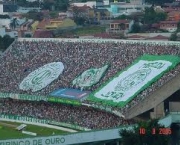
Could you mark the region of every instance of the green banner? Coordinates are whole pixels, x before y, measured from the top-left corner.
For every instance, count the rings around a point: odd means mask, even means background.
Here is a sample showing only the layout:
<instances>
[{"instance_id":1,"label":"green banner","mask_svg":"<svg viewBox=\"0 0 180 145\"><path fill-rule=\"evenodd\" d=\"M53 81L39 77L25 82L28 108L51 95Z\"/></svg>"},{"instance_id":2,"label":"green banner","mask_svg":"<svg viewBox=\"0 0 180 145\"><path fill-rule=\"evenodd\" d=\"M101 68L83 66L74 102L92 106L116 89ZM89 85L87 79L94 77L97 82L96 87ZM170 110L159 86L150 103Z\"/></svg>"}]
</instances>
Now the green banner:
<instances>
[{"instance_id":1,"label":"green banner","mask_svg":"<svg viewBox=\"0 0 180 145\"><path fill-rule=\"evenodd\" d=\"M10 98L20 100L35 101L41 101L42 100L47 101L48 97L46 96L38 96L25 94L21 94L9 93L0 93L0 98Z\"/></svg>"},{"instance_id":2,"label":"green banner","mask_svg":"<svg viewBox=\"0 0 180 145\"><path fill-rule=\"evenodd\" d=\"M82 103L77 100L75 100L65 99L57 97L48 97L48 101L50 102L61 103L66 104L70 104L80 106L81 104Z\"/></svg>"},{"instance_id":3,"label":"green banner","mask_svg":"<svg viewBox=\"0 0 180 145\"><path fill-rule=\"evenodd\" d=\"M123 107L139 94L142 91L158 80L165 72L167 72L173 68L180 62L180 58L176 56L167 55L159 56L149 55L145 55L135 60L135 61L132 65L123 71L118 73L115 77L111 79L89 96L88 100L100 102L106 104L106 105Z\"/></svg>"},{"instance_id":4,"label":"green banner","mask_svg":"<svg viewBox=\"0 0 180 145\"><path fill-rule=\"evenodd\" d=\"M99 81L102 77L103 75L106 71L108 67L108 65L104 65L103 67L99 68L91 68L85 71L79 76L73 80L72 84L76 86L81 87L83 89L85 87L89 87L99 82Z\"/></svg>"},{"instance_id":5,"label":"green banner","mask_svg":"<svg viewBox=\"0 0 180 145\"><path fill-rule=\"evenodd\" d=\"M10 98L20 100L35 101L46 101L59 103L68 104L77 105L81 105L81 102L77 101L79 100L74 100L59 98L55 97L43 96L39 96L31 95L23 94L7 93L0 93L0 98Z\"/></svg>"}]
</instances>

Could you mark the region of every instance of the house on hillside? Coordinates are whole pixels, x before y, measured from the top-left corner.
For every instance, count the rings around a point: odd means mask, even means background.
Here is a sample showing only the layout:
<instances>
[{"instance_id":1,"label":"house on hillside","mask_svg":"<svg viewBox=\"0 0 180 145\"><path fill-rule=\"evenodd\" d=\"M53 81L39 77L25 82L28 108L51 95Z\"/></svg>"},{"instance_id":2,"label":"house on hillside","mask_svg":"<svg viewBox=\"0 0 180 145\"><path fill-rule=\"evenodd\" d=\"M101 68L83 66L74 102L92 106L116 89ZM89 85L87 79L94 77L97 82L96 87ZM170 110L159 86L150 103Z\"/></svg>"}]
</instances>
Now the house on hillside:
<instances>
[{"instance_id":1,"label":"house on hillside","mask_svg":"<svg viewBox=\"0 0 180 145\"><path fill-rule=\"evenodd\" d=\"M12 2L8 1L5 2L5 1L1 2L0 3L0 13L2 14L3 13L16 12L18 8L18 6Z\"/></svg>"},{"instance_id":2,"label":"house on hillside","mask_svg":"<svg viewBox=\"0 0 180 145\"><path fill-rule=\"evenodd\" d=\"M75 21L69 18L67 18L62 20L56 19L54 19L50 20L50 24L48 24L44 27L47 29L52 29L63 28L74 27L75 28L77 26L75 22L73 22Z\"/></svg>"},{"instance_id":3,"label":"house on hillside","mask_svg":"<svg viewBox=\"0 0 180 145\"><path fill-rule=\"evenodd\" d=\"M134 23L134 21L133 20L129 21L131 20L115 20L111 22L108 29L107 30L108 33L127 33L131 31L132 27L132 26Z\"/></svg>"},{"instance_id":4,"label":"house on hillside","mask_svg":"<svg viewBox=\"0 0 180 145\"><path fill-rule=\"evenodd\" d=\"M169 21L180 21L180 11L172 11L168 13L167 21L168 20Z\"/></svg>"},{"instance_id":5,"label":"house on hillside","mask_svg":"<svg viewBox=\"0 0 180 145\"><path fill-rule=\"evenodd\" d=\"M170 32L174 32L178 29L177 28L178 21L161 21L159 24L159 28L163 30L166 30Z\"/></svg>"},{"instance_id":6,"label":"house on hillside","mask_svg":"<svg viewBox=\"0 0 180 145\"><path fill-rule=\"evenodd\" d=\"M122 2L120 3L113 3L109 6L111 7L106 8L109 10L113 17L117 17L124 14L125 15L130 15L134 13L141 12L147 7L149 7L152 5L148 5L144 4L145 5L140 4L136 4L128 3L124 2L124 3Z\"/></svg>"},{"instance_id":7,"label":"house on hillside","mask_svg":"<svg viewBox=\"0 0 180 145\"><path fill-rule=\"evenodd\" d=\"M13 38L19 37L18 36L18 32L15 30L10 30L3 27L0 27L0 36L3 37L6 35L8 35Z\"/></svg>"},{"instance_id":8,"label":"house on hillside","mask_svg":"<svg viewBox=\"0 0 180 145\"><path fill-rule=\"evenodd\" d=\"M50 29L48 30L52 29L51 30L59 28L65 28L72 27L76 27L76 23L71 19L69 18L65 18L67 19L45 19L38 23L36 27L36 29L42 29L40 30Z\"/></svg>"},{"instance_id":9,"label":"house on hillside","mask_svg":"<svg viewBox=\"0 0 180 145\"><path fill-rule=\"evenodd\" d=\"M90 19L94 19L98 22L101 20L107 20L111 19L111 13L106 9L98 9L94 8L90 10L89 11L88 18Z\"/></svg>"}]
</instances>

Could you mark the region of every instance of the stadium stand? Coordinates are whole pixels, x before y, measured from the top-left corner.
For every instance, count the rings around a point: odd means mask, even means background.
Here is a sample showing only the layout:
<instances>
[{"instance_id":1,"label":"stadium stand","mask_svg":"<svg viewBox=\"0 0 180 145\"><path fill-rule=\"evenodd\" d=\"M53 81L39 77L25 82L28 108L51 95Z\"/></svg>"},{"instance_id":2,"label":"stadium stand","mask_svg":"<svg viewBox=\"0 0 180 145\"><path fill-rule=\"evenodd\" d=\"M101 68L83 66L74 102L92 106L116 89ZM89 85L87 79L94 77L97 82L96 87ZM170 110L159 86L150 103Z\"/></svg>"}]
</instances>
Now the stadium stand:
<instances>
[{"instance_id":1,"label":"stadium stand","mask_svg":"<svg viewBox=\"0 0 180 145\"><path fill-rule=\"evenodd\" d=\"M72 124L76 124L83 127L86 127L90 129L98 129L116 127L122 125L134 124L133 120L124 120L124 118L121 118L110 113L105 112L101 111L91 108L80 106L74 106L62 104L58 104L43 102L31 102L15 100L9 99L11 100L2 99L4 100L0 100L0 105L1 103L0 110L0 114L9 114L14 115L27 116L42 119L46 119L53 120L59 122L64 122Z\"/></svg>"},{"instance_id":2,"label":"stadium stand","mask_svg":"<svg viewBox=\"0 0 180 145\"><path fill-rule=\"evenodd\" d=\"M70 42L63 41L56 39L44 39L30 40L26 39L24 40L17 40L3 55L0 59L1 63L0 64L1 69L0 76L0 92L26 94L46 96L58 88L67 88L82 89L77 86L72 85L72 81L80 74L91 67L99 68L106 64L110 64L110 66L102 79L91 87L86 88L86 91L93 91L100 87L102 83L108 80L119 72L123 70L131 64L136 59L144 54L159 55L180 55L180 50L178 45L156 45L152 43L121 43L121 41L109 41L105 42L92 41ZM119 125L132 123L131 121L127 121L122 118L113 115L109 113L86 107L74 107L66 105L43 102L27 102L22 101L1 99L0 113L9 114L15 114L32 116L40 118L50 118L58 121L78 124L78 125L90 128L103 128L114 127ZM64 70L58 79L43 89L36 92L19 90L19 85L25 77L36 69L50 62L62 62L64 65ZM139 94L127 105L123 108L113 108L124 112L138 103L151 93L160 87L179 73L180 69L180 64L177 67L164 75L156 82ZM86 101L85 99L84 103L91 104L95 102Z\"/></svg>"}]
</instances>

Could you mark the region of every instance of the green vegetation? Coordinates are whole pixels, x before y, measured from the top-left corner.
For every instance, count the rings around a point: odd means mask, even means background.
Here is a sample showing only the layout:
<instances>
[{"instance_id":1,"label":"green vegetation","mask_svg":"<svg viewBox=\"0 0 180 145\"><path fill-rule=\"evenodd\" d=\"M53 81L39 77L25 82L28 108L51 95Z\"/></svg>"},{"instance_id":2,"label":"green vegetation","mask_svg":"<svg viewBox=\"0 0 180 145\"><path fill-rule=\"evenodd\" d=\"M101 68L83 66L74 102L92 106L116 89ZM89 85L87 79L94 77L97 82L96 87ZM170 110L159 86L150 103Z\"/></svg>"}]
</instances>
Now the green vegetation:
<instances>
[{"instance_id":1,"label":"green vegetation","mask_svg":"<svg viewBox=\"0 0 180 145\"><path fill-rule=\"evenodd\" d=\"M20 133L22 132L20 131L18 131L14 128L16 127L12 127L13 126L17 126L21 124L20 123L8 122L2 122L5 123L12 125L10 128L10 126L6 125L3 125L1 121L0 124L0 140L11 139L19 138L32 137L32 136ZM33 125L27 125L26 129L25 130L25 131L29 131L32 132L37 133L37 136L41 136L58 135L67 134L67 132L60 130L54 129L43 127L41 127Z\"/></svg>"},{"instance_id":2,"label":"green vegetation","mask_svg":"<svg viewBox=\"0 0 180 145\"><path fill-rule=\"evenodd\" d=\"M171 3L175 1L176 0L146 0L144 1L151 4L160 5L161 5L165 3Z\"/></svg>"},{"instance_id":3,"label":"green vegetation","mask_svg":"<svg viewBox=\"0 0 180 145\"><path fill-rule=\"evenodd\" d=\"M57 11L51 11L49 14L52 19L57 18L58 18L59 14L59 12Z\"/></svg>"},{"instance_id":4,"label":"green vegetation","mask_svg":"<svg viewBox=\"0 0 180 145\"><path fill-rule=\"evenodd\" d=\"M137 33L141 32L141 26L137 23L135 23L132 25L132 29L130 33Z\"/></svg>"},{"instance_id":5,"label":"green vegetation","mask_svg":"<svg viewBox=\"0 0 180 145\"><path fill-rule=\"evenodd\" d=\"M0 19L10 19L10 16L6 14L7 15L4 15L0 14Z\"/></svg>"},{"instance_id":6,"label":"green vegetation","mask_svg":"<svg viewBox=\"0 0 180 145\"><path fill-rule=\"evenodd\" d=\"M120 20L118 19L122 20L126 19L130 19L130 16L126 15L122 14L124 15L121 15L115 18L115 19Z\"/></svg>"},{"instance_id":7,"label":"green vegetation","mask_svg":"<svg viewBox=\"0 0 180 145\"><path fill-rule=\"evenodd\" d=\"M176 35L180 32L180 20L177 25L177 30L173 33L171 34L170 41L177 41L179 37L179 36Z\"/></svg>"},{"instance_id":8,"label":"green vegetation","mask_svg":"<svg viewBox=\"0 0 180 145\"><path fill-rule=\"evenodd\" d=\"M31 2L29 2L25 0L17 0L16 3L17 1L17 5L24 7L39 7L43 4L42 3L37 1Z\"/></svg>"},{"instance_id":9,"label":"green vegetation","mask_svg":"<svg viewBox=\"0 0 180 145\"><path fill-rule=\"evenodd\" d=\"M6 35L3 37L0 36L0 51L4 51L11 45L14 40L14 38L12 38L8 35Z\"/></svg>"},{"instance_id":10,"label":"green vegetation","mask_svg":"<svg viewBox=\"0 0 180 145\"><path fill-rule=\"evenodd\" d=\"M25 7L40 7L44 9L53 10L62 11L66 11L68 6L69 6L69 0L44 0L44 1L43 3L38 1L30 2L29 2L25 0L17 0L17 4L20 6Z\"/></svg>"},{"instance_id":11,"label":"green vegetation","mask_svg":"<svg viewBox=\"0 0 180 145\"><path fill-rule=\"evenodd\" d=\"M90 27L85 27L76 29L75 32L76 35L83 35L87 34L87 35L100 33L104 33L106 29L105 27L97 26L92 26Z\"/></svg>"},{"instance_id":12,"label":"green vegetation","mask_svg":"<svg viewBox=\"0 0 180 145\"><path fill-rule=\"evenodd\" d=\"M19 22L17 18L13 18L10 23L11 30L12 28L14 30L19 24Z\"/></svg>"},{"instance_id":13,"label":"green vegetation","mask_svg":"<svg viewBox=\"0 0 180 145\"><path fill-rule=\"evenodd\" d=\"M175 33L172 33L170 37L170 41L177 41L177 32L173 32Z\"/></svg>"},{"instance_id":14,"label":"green vegetation","mask_svg":"<svg viewBox=\"0 0 180 145\"><path fill-rule=\"evenodd\" d=\"M135 129L131 130L124 130L120 131L120 135L122 136L122 144L125 145L160 145L169 145L167 144L171 141L170 140L171 129L167 128L164 128L164 126L158 124L158 120L150 120L152 121L140 122L137 124L139 125L133 128Z\"/></svg>"},{"instance_id":15,"label":"green vegetation","mask_svg":"<svg viewBox=\"0 0 180 145\"><path fill-rule=\"evenodd\" d=\"M43 9L46 9L60 11L66 11L69 5L69 0L53 0L55 1L49 0L44 0L43 5Z\"/></svg>"},{"instance_id":16,"label":"green vegetation","mask_svg":"<svg viewBox=\"0 0 180 145\"><path fill-rule=\"evenodd\" d=\"M23 14L23 18L24 17L28 19L33 19L35 21L40 21L44 19L44 16L42 12L39 12L31 11L25 14Z\"/></svg>"},{"instance_id":17,"label":"green vegetation","mask_svg":"<svg viewBox=\"0 0 180 145\"><path fill-rule=\"evenodd\" d=\"M151 24L156 23L160 21L166 20L167 16L167 14L162 12L155 12L154 8L152 7L148 8L146 8L145 11L143 18L144 23L147 24Z\"/></svg>"}]
</instances>

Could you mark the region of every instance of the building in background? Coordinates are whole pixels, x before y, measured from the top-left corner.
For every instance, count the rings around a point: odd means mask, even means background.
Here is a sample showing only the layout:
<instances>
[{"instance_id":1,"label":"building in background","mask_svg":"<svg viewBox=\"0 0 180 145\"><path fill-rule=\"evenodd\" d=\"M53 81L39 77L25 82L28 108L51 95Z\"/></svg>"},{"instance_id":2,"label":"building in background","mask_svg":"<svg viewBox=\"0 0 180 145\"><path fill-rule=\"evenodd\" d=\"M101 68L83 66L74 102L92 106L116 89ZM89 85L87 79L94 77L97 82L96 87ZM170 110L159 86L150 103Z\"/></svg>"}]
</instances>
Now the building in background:
<instances>
[{"instance_id":1,"label":"building in background","mask_svg":"<svg viewBox=\"0 0 180 145\"><path fill-rule=\"evenodd\" d=\"M124 34L130 32L132 28L132 26L134 23L133 19L132 21L128 20L115 20L111 22L108 31L107 29L108 33L120 33Z\"/></svg>"},{"instance_id":2,"label":"building in background","mask_svg":"<svg viewBox=\"0 0 180 145\"><path fill-rule=\"evenodd\" d=\"M16 12L18 8L18 7L15 3L9 2L0 2L0 14L10 12Z\"/></svg>"},{"instance_id":3,"label":"building in background","mask_svg":"<svg viewBox=\"0 0 180 145\"><path fill-rule=\"evenodd\" d=\"M167 30L169 32L174 32L178 29L177 28L178 21L162 21L158 24L160 24L160 29L165 30Z\"/></svg>"},{"instance_id":4,"label":"building in background","mask_svg":"<svg viewBox=\"0 0 180 145\"><path fill-rule=\"evenodd\" d=\"M112 3L109 8L107 6L107 8L111 13L113 17L117 17L121 15L130 15L134 13L141 12L147 7L149 7L152 5L139 4L135 4L131 3L121 2L122 3L118 2L120 3Z\"/></svg>"}]
</instances>

